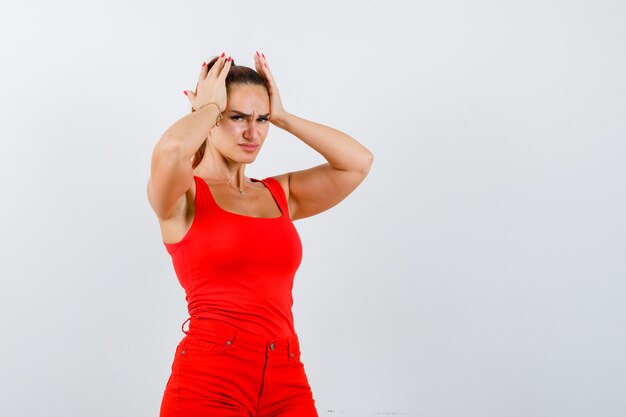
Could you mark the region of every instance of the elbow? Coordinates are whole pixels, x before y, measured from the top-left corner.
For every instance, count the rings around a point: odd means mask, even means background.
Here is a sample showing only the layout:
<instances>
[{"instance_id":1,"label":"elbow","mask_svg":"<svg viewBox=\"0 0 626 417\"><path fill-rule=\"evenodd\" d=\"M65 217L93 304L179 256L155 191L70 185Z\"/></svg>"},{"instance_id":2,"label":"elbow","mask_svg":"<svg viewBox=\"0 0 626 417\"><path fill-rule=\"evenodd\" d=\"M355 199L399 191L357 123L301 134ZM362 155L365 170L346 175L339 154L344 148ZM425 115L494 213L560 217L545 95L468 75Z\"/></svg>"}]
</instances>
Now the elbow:
<instances>
[{"instance_id":1,"label":"elbow","mask_svg":"<svg viewBox=\"0 0 626 417\"><path fill-rule=\"evenodd\" d=\"M367 149L365 149L365 151L361 159L360 167L359 171L363 173L365 177L369 172L371 168L374 158L374 156L372 152Z\"/></svg>"},{"instance_id":2,"label":"elbow","mask_svg":"<svg viewBox=\"0 0 626 417\"><path fill-rule=\"evenodd\" d=\"M167 134L162 136L156 145L155 150L170 152L180 149L181 142L178 137L171 135Z\"/></svg>"}]
</instances>

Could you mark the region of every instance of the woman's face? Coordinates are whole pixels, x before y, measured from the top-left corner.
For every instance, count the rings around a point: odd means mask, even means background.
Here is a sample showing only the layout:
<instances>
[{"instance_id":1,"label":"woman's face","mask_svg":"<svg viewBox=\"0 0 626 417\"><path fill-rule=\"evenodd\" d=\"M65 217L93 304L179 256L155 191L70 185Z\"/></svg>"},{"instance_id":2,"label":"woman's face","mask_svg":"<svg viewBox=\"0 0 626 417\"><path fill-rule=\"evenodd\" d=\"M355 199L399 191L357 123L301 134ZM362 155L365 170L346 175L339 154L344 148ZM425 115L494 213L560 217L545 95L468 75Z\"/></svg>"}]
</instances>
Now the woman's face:
<instances>
[{"instance_id":1,"label":"woman's face","mask_svg":"<svg viewBox=\"0 0 626 417\"><path fill-rule=\"evenodd\" d=\"M237 85L232 87L227 99L227 106L223 113L223 117L218 126L211 131L211 143L225 158L242 163L250 163L254 161L262 146L267 135L269 127L270 102L268 93L265 87L257 85Z\"/></svg>"}]
</instances>

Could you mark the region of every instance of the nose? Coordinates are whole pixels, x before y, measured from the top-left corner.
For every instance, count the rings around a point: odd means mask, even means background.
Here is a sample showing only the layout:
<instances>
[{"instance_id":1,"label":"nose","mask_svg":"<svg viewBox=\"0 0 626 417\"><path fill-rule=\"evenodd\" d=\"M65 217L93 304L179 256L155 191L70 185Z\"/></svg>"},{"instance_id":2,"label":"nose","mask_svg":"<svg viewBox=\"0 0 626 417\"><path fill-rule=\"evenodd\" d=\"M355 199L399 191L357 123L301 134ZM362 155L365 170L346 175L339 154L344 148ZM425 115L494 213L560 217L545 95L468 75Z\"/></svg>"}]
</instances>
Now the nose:
<instances>
[{"instance_id":1,"label":"nose","mask_svg":"<svg viewBox=\"0 0 626 417\"><path fill-rule=\"evenodd\" d=\"M254 120L247 122L247 126L244 132L244 138L254 141L258 140L260 135L260 131L255 120Z\"/></svg>"}]
</instances>

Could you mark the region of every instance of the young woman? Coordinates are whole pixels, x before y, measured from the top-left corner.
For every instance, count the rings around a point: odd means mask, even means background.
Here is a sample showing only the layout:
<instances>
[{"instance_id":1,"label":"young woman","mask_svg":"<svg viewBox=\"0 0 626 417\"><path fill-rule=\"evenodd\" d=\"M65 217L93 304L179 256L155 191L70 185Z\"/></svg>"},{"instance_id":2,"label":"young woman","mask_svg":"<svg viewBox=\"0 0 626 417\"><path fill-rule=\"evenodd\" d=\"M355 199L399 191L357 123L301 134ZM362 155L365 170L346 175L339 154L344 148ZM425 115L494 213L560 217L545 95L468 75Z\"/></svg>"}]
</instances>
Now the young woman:
<instances>
[{"instance_id":1,"label":"young woman","mask_svg":"<svg viewBox=\"0 0 626 417\"><path fill-rule=\"evenodd\" d=\"M223 53L202 66L195 93L187 92L193 111L176 122L165 131L153 151L147 192L149 201L158 219L165 247L172 259L176 274L186 293L189 317L181 327L185 335L177 347L161 404L160 417L252 416L265 417L303 417L318 416L303 364L291 309L293 279L302 259L302 245L292 221L324 212L346 198L366 177L373 160L373 154L353 138L338 130L296 116L284 110L277 86L263 53L254 57L256 70L237 65ZM267 136L270 123L294 135L323 156L328 162L308 169L280 174L260 180L244 176L245 166L255 161Z\"/></svg>"}]
</instances>

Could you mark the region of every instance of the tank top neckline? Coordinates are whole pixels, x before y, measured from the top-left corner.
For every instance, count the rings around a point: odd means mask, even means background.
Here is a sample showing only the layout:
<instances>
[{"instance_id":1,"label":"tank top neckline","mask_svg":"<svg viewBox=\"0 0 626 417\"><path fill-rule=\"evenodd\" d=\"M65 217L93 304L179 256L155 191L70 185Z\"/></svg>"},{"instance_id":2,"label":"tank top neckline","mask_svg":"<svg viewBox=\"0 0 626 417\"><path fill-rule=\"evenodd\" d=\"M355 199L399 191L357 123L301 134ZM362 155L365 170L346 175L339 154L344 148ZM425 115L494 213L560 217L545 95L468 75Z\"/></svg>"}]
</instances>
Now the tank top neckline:
<instances>
[{"instance_id":1,"label":"tank top neckline","mask_svg":"<svg viewBox=\"0 0 626 417\"><path fill-rule=\"evenodd\" d=\"M210 187L206 181L202 178L194 175L196 177L201 181L206 190L209 197L213 204L220 212L239 217L257 220L282 220L285 216L285 211L280 203L278 198L274 194L272 188L266 184L266 180L261 180L250 177L251 182L260 182L269 190L271 195L278 207L281 212L281 215L277 217L259 217L249 216L238 213L231 212L224 209L217 203L212 194ZM196 201L197 199L197 189L196 191Z\"/></svg>"}]
</instances>

